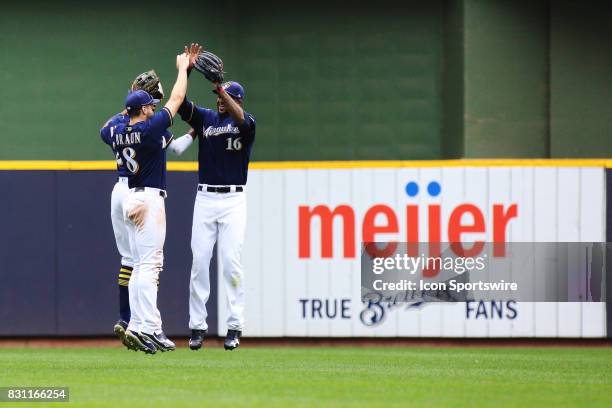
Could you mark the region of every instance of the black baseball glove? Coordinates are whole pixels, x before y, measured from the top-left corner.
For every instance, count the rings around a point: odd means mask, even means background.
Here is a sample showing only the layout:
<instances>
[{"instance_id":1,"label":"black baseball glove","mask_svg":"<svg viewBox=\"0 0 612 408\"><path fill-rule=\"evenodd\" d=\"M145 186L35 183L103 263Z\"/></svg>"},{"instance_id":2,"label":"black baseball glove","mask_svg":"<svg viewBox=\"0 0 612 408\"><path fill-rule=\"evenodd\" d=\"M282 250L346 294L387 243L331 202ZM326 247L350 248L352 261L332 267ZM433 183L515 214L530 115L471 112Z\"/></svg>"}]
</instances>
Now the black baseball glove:
<instances>
[{"instance_id":1,"label":"black baseball glove","mask_svg":"<svg viewBox=\"0 0 612 408\"><path fill-rule=\"evenodd\" d=\"M164 96L163 90L158 76L154 70L150 70L139 75L136 78L133 82L131 88L132 91L139 90L144 90L150 94L153 98L158 99L162 99Z\"/></svg>"},{"instance_id":2,"label":"black baseball glove","mask_svg":"<svg viewBox=\"0 0 612 408\"><path fill-rule=\"evenodd\" d=\"M214 83L222 83L224 80L223 61L219 57L212 53L207 51L202 51L198 56L194 63L195 69L202 73L208 80Z\"/></svg>"}]
</instances>

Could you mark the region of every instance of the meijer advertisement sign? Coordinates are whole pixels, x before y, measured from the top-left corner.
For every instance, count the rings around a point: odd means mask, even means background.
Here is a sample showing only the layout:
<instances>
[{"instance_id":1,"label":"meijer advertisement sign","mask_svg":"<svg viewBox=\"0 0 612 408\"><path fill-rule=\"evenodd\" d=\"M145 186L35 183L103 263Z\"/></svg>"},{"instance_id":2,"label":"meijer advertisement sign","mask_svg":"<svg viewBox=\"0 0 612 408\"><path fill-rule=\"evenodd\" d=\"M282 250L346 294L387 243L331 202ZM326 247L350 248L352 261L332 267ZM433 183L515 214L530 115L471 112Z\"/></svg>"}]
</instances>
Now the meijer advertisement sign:
<instances>
[{"instance_id":1,"label":"meijer advertisement sign","mask_svg":"<svg viewBox=\"0 0 612 408\"><path fill-rule=\"evenodd\" d=\"M605 169L593 167L401 167L383 168L251 170L248 184L248 223L243 256L247 294L245 336L262 336L369 337L374 336L435 337L605 337L605 302L521 302L511 299L449 302L409 301L374 293L363 300L360 281L360 253L363 242L394 242L438 244L448 242L512 243L517 242L605 242ZM219 307L219 331L224 333L225 307ZM218 302L227 302L220 286ZM538 280L538 268L534 268L534 286Z\"/></svg>"}]
</instances>

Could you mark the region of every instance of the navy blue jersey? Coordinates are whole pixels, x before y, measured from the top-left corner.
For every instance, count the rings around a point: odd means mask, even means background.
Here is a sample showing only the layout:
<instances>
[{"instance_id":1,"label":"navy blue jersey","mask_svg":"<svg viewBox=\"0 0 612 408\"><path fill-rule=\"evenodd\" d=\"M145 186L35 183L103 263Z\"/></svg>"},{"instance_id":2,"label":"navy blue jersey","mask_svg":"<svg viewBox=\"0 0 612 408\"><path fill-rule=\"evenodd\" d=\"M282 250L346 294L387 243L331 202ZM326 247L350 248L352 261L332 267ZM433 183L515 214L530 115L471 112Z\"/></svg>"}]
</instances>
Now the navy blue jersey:
<instances>
[{"instance_id":1,"label":"navy blue jersey","mask_svg":"<svg viewBox=\"0 0 612 408\"><path fill-rule=\"evenodd\" d=\"M112 145L119 154L119 158L123 161L127 171L129 188L148 187L166 189L166 147L171 143L173 136L167 129L172 123L172 118L168 109L164 108L149 119L129 126L129 122L116 125L112 131Z\"/></svg>"},{"instance_id":2,"label":"navy blue jersey","mask_svg":"<svg viewBox=\"0 0 612 408\"><path fill-rule=\"evenodd\" d=\"M117 115L113 116L101 130L100 135L102 139L105 143L111 147L117 163L117 169L119 177L128 177L129 172L125 164L125 160L122 159L120 152L116 148L113 142L113 138L114 132L116 127L121 124L125 124L129 123L129 116L118 113Z\"/></svg>"},{"instance_id":3,"label":"navy blue jersey","mask_svg":"<svg viewBox=\"0 0 612 408\"><path fill-rule=\"evenodd\" d=\"M247 181L248 168L251 152L255 137L256 123L255 118L244 110L244 122L240 125L228 114L221 115L216 111L199 107L192 102L185 99L178 112L183 120L189 123L197 133L199 142L198 160L199 164L199 183L214 185L245 185Z\"/></svg>"}]
</instances>

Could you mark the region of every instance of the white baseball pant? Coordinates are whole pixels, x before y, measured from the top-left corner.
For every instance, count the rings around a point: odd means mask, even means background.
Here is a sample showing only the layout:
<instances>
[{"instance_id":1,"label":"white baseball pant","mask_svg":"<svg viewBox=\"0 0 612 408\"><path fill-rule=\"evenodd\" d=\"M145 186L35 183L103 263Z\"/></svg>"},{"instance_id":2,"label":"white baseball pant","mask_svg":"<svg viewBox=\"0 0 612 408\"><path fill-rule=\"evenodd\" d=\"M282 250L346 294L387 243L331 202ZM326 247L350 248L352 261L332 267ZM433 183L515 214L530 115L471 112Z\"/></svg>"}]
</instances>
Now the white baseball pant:
<instances>
[{"instance_id":1,"label":"white baseball pant","mask_svg":"<svg viewBox=\"0 0 612 408\"><path fill-rule=\"evenodd\" d=\"M161 190L153 188L145 188L145 191L135 191L131 189L124 203L124 215L128 228L130 245L134 260L134 266L129 284L129 298L131 310L131 318L128 329L136 332L159 333L162 329L162 322L160 313L157 307L157 299L159 275L163 268L163 249L166 231L166 221L164 199L160 194Z\"/></svg>"},{"instance_id":2,"label":"white baseball pant","mask_svg":"<svg viewBox=\"0 0 612 408\"><path fill-rule=\"evenodd\" d=\"M246 226L246 192L216 193L206 191L206 185L201 185L204 190L197 192L194 208L191 245L193 254L193 261L190 282L190 299L189 303L190 319L189 325L190 329L206 330L208 326L206 321L207 315L206 303L210 294L209 267L215 242L217 243L218 263L227 296L227 306L229 310L227 322L228 328L234 330L243 330L244 316L245 295L243 269L241 262L241 256Z\"/></svg>"},{"instance_id":3,"label":"white baseball pant","mask_svg":"<svg viewBox=\"0 0 612 408\"><path fill-rule=\"evenodd\" d=\"M126 177L120 177L112 190L111 199L111 217L112 225L118 251L121 256L121 265L124 266L133 267L133 261L130 246L127 226L124 218L123 205L125 198L129 195L128 178Z\"/></svg>"}]
</instances>

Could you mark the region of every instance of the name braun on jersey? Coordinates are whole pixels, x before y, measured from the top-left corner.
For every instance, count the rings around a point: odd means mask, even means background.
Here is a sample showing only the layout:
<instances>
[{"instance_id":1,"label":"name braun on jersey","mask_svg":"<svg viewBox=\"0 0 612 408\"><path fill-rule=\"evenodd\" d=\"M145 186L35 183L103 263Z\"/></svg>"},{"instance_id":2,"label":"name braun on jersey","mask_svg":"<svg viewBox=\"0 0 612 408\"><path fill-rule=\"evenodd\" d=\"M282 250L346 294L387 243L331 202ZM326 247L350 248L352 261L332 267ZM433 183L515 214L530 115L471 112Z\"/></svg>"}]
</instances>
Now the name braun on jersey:
<instances>
[{"instance_id":1,"label":"name braun on jersey","mask_svg":"<svg viewBox=\"0 0 612 408\"><path fill-rule=\"evenodd\" d=\"M123 134L119 133L114 135L114 139L113 145L116 146L128 145L137 144L141 143L141 132L134 132L133 133Z\"/></svg>"},{"instance_id":2,"label":"name braun on jersey","mask_svg":"<svg viewBox=\"0 0 612 408\"><path fill-rule=\"evenodd\" d=\"M214 136L218 136L218 135L230 133L231 134L236 134L240 133L238 127L232 126L229 123L228 125L221 127L217 127L209 126L208 128L204 129L203 134L204 137Z\"/></svg>"}]
</instances>

